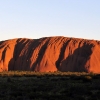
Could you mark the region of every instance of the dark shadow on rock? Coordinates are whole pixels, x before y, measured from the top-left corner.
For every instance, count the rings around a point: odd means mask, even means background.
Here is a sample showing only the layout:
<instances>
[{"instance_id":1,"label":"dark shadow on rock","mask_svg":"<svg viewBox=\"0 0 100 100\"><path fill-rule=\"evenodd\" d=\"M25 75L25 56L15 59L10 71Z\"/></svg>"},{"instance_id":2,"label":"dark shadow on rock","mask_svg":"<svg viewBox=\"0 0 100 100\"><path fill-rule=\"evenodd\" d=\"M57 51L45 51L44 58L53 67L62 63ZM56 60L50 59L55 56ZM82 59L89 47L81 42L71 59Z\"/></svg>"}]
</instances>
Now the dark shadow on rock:
<instances>
[{"instance_id":1,"label":"dark shadow on rock","mask_svg":"<svg viewBox=\"0 0 100 100\"><path fill-rule=\"evenodd\" d=\"M26 57L26 55L20 56L19 56L24 47L29 41L29 40L28 38L26 42L25 39L23 39L19 38L16 42L16 43L13 54L13 58L9 61L8 70L8 71L11 70L23 70L23 66L22 65L21 67L22 63L26 63L27 62L23 62Z\"/></svg>"},{"instance_id":2,"label":"dark shadow on rock","mask_svg":"<svg viewBox=\"0 0 100 100\"><path fill-rule=\"evenodd\" d=\"M70 39L65 43L64 43L61 49L59 57L57 61L56 62L56 66L59 71L59 67L61 62L64 57L64 52L65 54L66 47L70 41L72 39Z\"/></svg>"},{"instance_id":3,"label":"dark shadow on rock","mask_svg":"<svg viewBox=\"0 0 100 100\"><path fill-rule=\"evenodd\" d=\"M13 55L13 57L10 61L8 66L8 70L20 70L25 71L26 69L26 71L30 70L33 71L35 67L33 65L31 69L30 67L31 62L30 58L31 58L34 51L43 41L48 40L46 38L42 38L40 39L35 39L33 40L27 39L27 41L24 39L18 39L16 44L15 47ZM39 57L35 63L35 64L43 58L41 58L43 55L44 49L47 47L43 46L40 51L39 53ZM24 48L27 43L28 45L28 47L26 48ZM23 53L24 54L21 54L23 49L25 49Z\"/></svg>"},{"instance_id":4,"label":"dark shadow on rock","mask_svg":"<svg viewBox=\"0 0 100 100\"><path fill-rule=\"evenodd\" d=\"M47 46L49 42L49 40L47 40L42 46L40 50L39 51L37 59L35 62L36 63L33 63L31 70L35 70L35 69L38 63L39 66L40 64L40 63L47 48ZM37 68L38 70L36 71L39 71L39 68Z\"/></svg>"},{"instance_id":5,"label":"dark shadow on rock","mask_svg":"<svg viewBox=\"0 0 100 100\"><path fill-rule=\"evenodd\" d=\"M56 67L57 67L59 71L63 71L63 72L67 71L76 72L84 72L82 71L86 72L89 70L87 69L91 66L87 66L87 68L85 68L85 65L87 61L92 53L92 50L93 44L87 44L85 42L83 46L76 49L73 54L69 55L65 60L58 62L60 60L58 59L56 63ZM59 62L59 66L58 64Z\"/></svg>"}]
</instances>

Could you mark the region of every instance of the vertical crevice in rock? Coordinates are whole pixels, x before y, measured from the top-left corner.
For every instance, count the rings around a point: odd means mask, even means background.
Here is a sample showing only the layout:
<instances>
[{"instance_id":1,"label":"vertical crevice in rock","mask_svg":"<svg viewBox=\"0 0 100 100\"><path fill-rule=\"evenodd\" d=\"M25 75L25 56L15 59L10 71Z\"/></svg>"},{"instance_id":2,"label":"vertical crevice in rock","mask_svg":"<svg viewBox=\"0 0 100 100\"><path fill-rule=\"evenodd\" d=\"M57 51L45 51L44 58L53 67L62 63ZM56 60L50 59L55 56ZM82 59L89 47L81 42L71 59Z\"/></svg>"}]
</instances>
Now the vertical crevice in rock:
<instances>
[{"instance_id":1,"label":"vertical crevice in rock","mask_svg":"<svg viewBox=\"0 0 100 100\"><path fill-rule=\"evenodd\" d=\"M31 70L34 70L38 63L38 65L39 65L41 61L46 50L49 42L50 41L46 39L45 43L43 44L39 51L38 56L35 62L36 63L33 63ZM38 68L37 68L38 70L40 69Z\"/></svg>"},{"instance_id":2,"label":"vertical crevice in rock","mask_svg":"<svg viewBox=\"0 0 100 100\"><path fill-rule=\"evenodd\" d=\"M19 68L20 67L22 66L20 64L24 61L25 57L24 53L23 56L20 57L19 55L20 55L22 50L23 50L25 46L29 41L29 39L24 39L20 38L16 40L16 43L13 54L13 58L11 59L9 63L8 70L14 70L16 66L17 67L18 67L19 70L20 69L22 68ZM19 58L20 60L20 62L16 62L18 61ZM17 66L18 64L19 66Z\"/></svg>"},{"instance_id":3,"label":"vertical crevice in rock","mask_svg":"<svg viewBox=\"0 0 100 100\"><path fill-rule=\"evenodd\" d=\"M64 43L60 51L60 54L58 60L56 62L56 66L59 71L60 64L63 58L64 58L64 54L66 49L66 47L70 41L72 39L70 39L65 42L67 43Z\"/></svg>"}]
</instances>

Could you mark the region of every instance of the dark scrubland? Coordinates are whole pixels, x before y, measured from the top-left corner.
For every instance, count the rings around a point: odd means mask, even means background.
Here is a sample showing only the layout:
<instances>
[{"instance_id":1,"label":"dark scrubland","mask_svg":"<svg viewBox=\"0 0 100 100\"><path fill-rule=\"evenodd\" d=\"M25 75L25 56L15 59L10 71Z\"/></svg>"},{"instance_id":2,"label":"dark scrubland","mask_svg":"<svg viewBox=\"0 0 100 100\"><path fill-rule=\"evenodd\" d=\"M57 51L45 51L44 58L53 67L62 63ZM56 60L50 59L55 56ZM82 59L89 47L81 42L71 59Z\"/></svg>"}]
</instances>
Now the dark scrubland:
<instances>
[{"instance_id":1,"label":"dark scrubland","mask_svg":"<svg viewBox=\"0 0 100 100\"><path fill-rule=\"evenodd\" d=\"M89 73L81 72L52 72L44 73L28 71L9 71L7 72L1 72L0 75L0 100L100 100L100 74Z\"/></svg>"}]
</instances>

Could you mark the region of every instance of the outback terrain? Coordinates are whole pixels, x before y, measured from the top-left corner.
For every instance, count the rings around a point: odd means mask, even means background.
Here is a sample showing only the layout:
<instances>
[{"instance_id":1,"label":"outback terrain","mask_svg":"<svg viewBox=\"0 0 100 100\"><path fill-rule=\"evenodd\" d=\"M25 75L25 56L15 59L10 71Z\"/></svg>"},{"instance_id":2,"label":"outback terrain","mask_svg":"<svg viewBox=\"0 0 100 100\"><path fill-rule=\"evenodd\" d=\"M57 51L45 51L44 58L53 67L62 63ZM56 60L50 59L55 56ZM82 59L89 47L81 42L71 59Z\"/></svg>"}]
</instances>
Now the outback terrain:
<instances>
[{"instance_id":1,"label":"outback terrain","mask_svg":"<svg viewBox=\"0 0 100 100\"><path fill-rule=\"evenodd\" d=\"M74 38L60 37L44 37L46 38L34 39L27 39L23 38L13 39L2 41L0 43L0 100L100 100L100 41L83 39Z\"/></svg>"},{"instance_id":2,"label":"outback terrain","mask_svg":"<svg viewBox=\"0 0 100 100\"><path fill-rule=\"evenodd\" d=\"M0 100L100 100L100 74L88 73L82 72L78 73L80 72L46 72L48 73L44 72L44 73L29 71L9 71L7 72L1 72L0 75Z\"/></svg>"}]
</instances>

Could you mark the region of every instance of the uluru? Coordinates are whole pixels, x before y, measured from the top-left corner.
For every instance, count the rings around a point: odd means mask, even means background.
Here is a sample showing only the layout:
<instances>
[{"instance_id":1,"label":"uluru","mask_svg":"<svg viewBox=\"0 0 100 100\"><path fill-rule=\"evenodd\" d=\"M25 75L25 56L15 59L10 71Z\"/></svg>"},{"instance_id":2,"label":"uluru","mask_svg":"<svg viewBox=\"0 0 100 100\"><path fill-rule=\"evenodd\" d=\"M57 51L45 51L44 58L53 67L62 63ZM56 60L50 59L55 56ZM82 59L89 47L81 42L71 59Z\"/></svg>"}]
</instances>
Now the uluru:
<instances>
[{"instance_id":1,"label":"uluru","mask_svg":"<svg viewBox=\"0 0 100 100\"><path fill-rule=\"evenodd\" d=\"M58 36L54 36L56 37L46 37L38 39L33 39L21 38L13 39L2 41L0 43L0 72L5 71L13 71L17 70L22 71L28 71L45 72L53 72L57 71L68 72L66 71L75 72L89 72L100 73L100 41L94 40L83 39L77 38L73 38Z\"/></svg>"}]
</instances>

